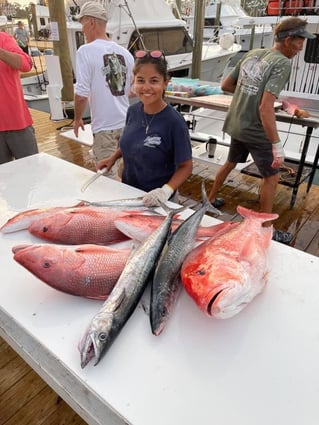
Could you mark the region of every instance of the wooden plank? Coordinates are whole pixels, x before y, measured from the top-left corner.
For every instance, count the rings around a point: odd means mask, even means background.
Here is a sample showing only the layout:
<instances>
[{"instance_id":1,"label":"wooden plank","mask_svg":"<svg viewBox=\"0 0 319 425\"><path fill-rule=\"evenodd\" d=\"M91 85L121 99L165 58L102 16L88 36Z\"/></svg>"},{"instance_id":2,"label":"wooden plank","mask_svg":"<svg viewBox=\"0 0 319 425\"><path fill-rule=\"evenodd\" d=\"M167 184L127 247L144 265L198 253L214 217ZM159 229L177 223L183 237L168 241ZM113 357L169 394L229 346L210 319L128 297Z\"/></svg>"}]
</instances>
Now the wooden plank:
<instances>
[{"instance_id":1,"label":"wooden plank","mask_svg":"<svg viewBox=\"0 0 319 425\"><path fill-rule=\"evenodd\" d=\"M28 372L28 365L18 356L16 356L8 363L0 369L0 396L6 392L10 388L14 385L16 381L23 378Z\"/></svg>"},{"instance_id":2,"label":"wooden plank","mask_svg":"<svg viewBox=\"0 0 319 425\"><path fill-rule=\"evenodd\" d=\"M58 403L54 412L46 418L45 425L87 425L85 421L78 415L61 399L59 399Z\"/></svg>"},{"instance_id":3,"label":"wooden plank","mask_svg":"<svg viewBox=\"0 0 319 425\"><path fill-rule=\"evenodd\" d=\"M39 40L31 39L29 43L29 47L35 47L39 49L41 51L43 51L47 49L53 49L53 41L51 40Z\"/></svg>"},{"instance_id":4,"label":"wooden plank","mask_svg":"<svg viewBox=\"0 0 319 425\"><path fill-rule=\"evenodd\" d=\"M3 340L1 340L0 349L0 371L10 362L16 357L17 357L17 353ZM0 377L0 381L1 383L1 379ZM1 385L0 383L0 387L1 389Z\"/></svg>"},{"instance_id":5,"label":"wooden plank","mask_svg":"<svg viewBox=\"0 0 319 425\"><path fill-rule=\"evenodd\" d=\"M4 340L0 338L0 357L1 361L0 376L0 425L8 425L12 424L16 425L33 424L41 425L41 423L48 425L85 425L86 423L80 416L75 413L65 401L58 397L52 389L46 385L42 378L27 365ZM42 410L44 417L39 417L34 414L43 404L47 407Z\"/></svg>"},{"instance_id":6,"label":"wooden plank","mask_svg":"<svg viewBox=\"0 0 319 425\"><path fill-rule=\"evenodd\" d=\"M216 94L218 95L212 95L200 96L196 97L196 100L203 102L203 104L210 106L220 106L227 107L227 109L230 105L232 100L232 96L230 95Z\"/></svg>"},{"instance_id":7,"label":"wooden plank","mask_svg":"<svg viewBox=\"0 0 319 425\"><path fill-rule=\"evenodd\" d=\"M33 58L32 56L32 61L33 65L30 71L26 72L20 72L20 77L22 78L35 76L39 74L42 74L46 69L46 65L45 56L34 56Z\"/></svg>"},{"instance_id":8,"label":"wooden plank","mask_svg":"<svg viewBox=\"0 0 319 425\"><path fill-rule=\"evenodd\" d=\"M20 409L7 421L3 425L28 425L32 424L41 425L47 425L47 418L52 417L51 415L56 414L55 421L50 424L69 424L63 418L62 422L59 417L63 417L66 405L58 403L58 397L50 387L45 386L41 391ZM79 416L78 419L74 424L80 425L84 425L85 423ZM58 414L59 409L61 405L61 410Z\"/></svg>"},{"instance_id":9,"label":"wooden plank","mask_svg":"<svg viewBox=\"0 0 319 425\"><path fill-rule=\"evenodd\" d=\"M21 409L36 395L47 385L45 383L30 367L28 372L23 379L17 380L15 384L11 387L3 394L1 395L0 404L1 419L0 423L3 424L15 415L17 411Z\"/></svg>"}]
</instances>

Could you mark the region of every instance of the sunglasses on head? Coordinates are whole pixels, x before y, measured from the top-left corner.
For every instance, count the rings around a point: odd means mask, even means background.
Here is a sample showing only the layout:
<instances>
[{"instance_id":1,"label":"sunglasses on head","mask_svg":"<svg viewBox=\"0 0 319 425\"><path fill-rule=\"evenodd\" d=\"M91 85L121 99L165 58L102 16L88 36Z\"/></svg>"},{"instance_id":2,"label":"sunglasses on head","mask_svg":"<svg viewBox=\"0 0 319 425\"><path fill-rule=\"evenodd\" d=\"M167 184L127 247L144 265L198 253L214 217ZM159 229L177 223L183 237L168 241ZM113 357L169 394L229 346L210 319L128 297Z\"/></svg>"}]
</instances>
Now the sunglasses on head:
<instances>
[{"instance_id":1,"label":"sunglasses on head","mask_svg":"<svg viewBox=\"0 0 319 425\"><path fill-rule=\"evenodd\" d=\"M137 59L141 59L148 56L153 58L155 59L159 59L163 57L164 57L164 55L162 51L158 50L148 51L143 50L139 50L135 52L135 58Z\"/></svg>"}]
</instances>

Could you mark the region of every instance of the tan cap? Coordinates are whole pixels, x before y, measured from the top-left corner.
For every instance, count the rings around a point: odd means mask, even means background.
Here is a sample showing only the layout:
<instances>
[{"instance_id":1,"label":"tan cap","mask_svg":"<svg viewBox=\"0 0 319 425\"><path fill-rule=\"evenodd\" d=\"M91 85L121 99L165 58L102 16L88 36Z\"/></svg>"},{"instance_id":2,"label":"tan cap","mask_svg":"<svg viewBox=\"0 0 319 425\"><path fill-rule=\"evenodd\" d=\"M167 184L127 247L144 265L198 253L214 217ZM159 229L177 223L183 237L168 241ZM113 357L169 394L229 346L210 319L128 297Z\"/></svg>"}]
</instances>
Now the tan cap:
<instances>
[{"instance_id":1,"label":"tan cap","mask_svg":"<svg viewBox=\"0 0 319 425\"><path fill-rule=\"evenodd\" d=\"M93 17L99 19L100 19L106 22L108 20L105 8L100 4L94 1L88 1L81 6L80 12L74 19L79 20L85 16Z\"/></svg>"}]
</instances>

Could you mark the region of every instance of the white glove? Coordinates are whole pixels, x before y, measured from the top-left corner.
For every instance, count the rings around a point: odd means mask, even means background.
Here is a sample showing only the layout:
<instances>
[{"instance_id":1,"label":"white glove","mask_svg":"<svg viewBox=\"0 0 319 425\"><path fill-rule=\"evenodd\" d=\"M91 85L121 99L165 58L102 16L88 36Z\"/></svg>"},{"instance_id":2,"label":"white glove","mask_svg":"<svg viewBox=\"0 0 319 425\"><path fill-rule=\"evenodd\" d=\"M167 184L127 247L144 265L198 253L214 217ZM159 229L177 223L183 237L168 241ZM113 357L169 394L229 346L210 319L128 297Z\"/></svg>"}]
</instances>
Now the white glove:
<instances>
[{"instance_id":1,"label":"white glove","mask_svg":"<svg viewBox=\"0 0 319 425\"><path fill-rule=\"evenodd\" d=\"M284 160L285 156L285 154L281 141L277 141L279 142L272 143L272 150L273 158L272 167L275 168L279 168L282 164Z\"/></svg>"},{"instance_id":2,"label":"white glove","mask_svg":"<svg viewBox=\"0 0 319 425\"><path fill-rule=\"evenodd\" d=\"M164 203L170 198L174 191L169 185L165 184L160 188L155 189L147 193L143 198L143 203L147 206L149 207L154 206L160 206L160 203Z\"/></svg>"}]
</instances>

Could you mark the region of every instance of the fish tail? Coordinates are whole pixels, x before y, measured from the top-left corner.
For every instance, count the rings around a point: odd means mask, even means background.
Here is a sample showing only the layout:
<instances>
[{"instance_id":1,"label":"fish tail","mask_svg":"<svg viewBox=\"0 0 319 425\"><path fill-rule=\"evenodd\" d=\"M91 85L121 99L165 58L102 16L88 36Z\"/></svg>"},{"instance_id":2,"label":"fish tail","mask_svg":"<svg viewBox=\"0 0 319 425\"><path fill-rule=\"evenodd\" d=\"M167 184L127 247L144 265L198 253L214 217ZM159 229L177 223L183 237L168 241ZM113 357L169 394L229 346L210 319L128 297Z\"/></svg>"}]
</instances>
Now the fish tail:
<instances>
[{"instance_id":1,"label":"fish tail","mask_svg":"<svg viewBox=\"0 0 319 425\"><path fill-rule=\"evenodd\" d=\"M187 208L186 206L182 206L179 208L172 208L167 205L164 203L160 202L160 205L165 211L168 215L174 213L173 215L178 214L185 210Z\"/></svg>"},{"instance_id":2,"label":"fish tail","mask_svg":"<svg viewBox=\"0 0 319 425\"><path fill-rule=\"evenodd\" d=\"M207 194L205 186L205 182L203 179L201 186L202 204L202 205L206 207L206 210L216 215L222 215L222 212L218 209L213 206L209 200L207 196Z\"/></svg>"},{"instance_id":3,"label":"fish tail","mask_svg":"<svg viewBox=\"0 0 319 425\"><path fill-rule=\"evenodd\" d=\"M253 210L238 205L237 208L238 213L244 218L252 218L252 217L261 221L261 222L265 222L270 221L277 219L279 215L275 213L267 213L257 212Z\"/></svg>"}]
</instances>

